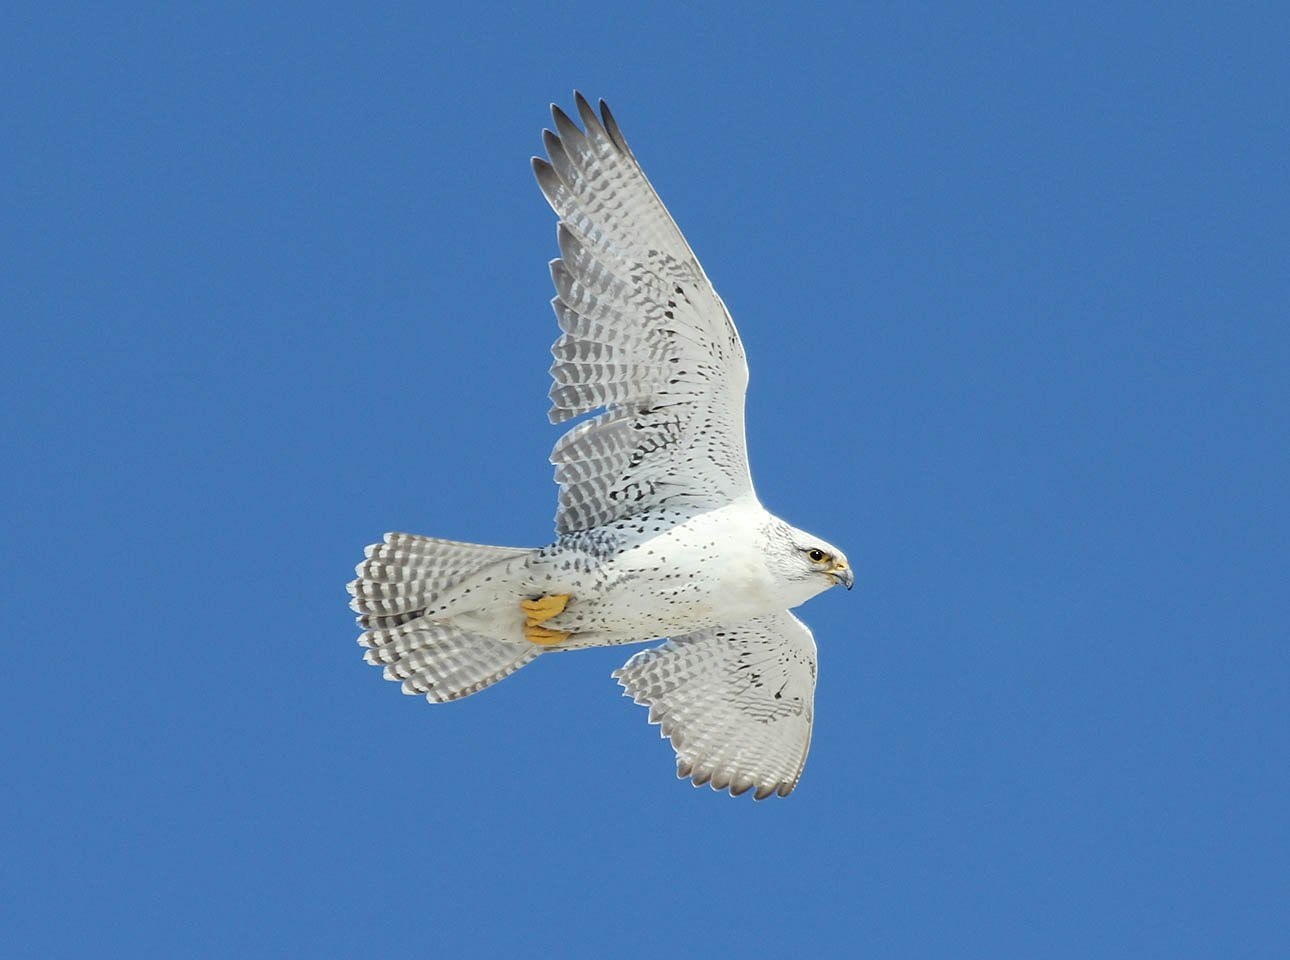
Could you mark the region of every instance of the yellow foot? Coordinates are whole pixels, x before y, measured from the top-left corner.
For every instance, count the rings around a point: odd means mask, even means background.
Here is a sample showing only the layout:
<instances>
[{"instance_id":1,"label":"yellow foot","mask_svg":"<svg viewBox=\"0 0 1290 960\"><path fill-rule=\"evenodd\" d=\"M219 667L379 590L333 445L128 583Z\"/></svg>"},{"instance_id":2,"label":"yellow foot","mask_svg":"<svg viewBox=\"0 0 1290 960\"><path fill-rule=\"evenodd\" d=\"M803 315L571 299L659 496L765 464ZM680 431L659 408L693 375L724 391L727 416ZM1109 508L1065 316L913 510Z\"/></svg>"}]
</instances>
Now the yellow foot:
<instances>
[{"instance_id":1,"label":"yellow foot","mask_svg":"<svg viewBox=\"0 0 1290 960\"><path fill-rule=\"evenodd\" d=\"M562 642L569 637L570 633L563 631L547 629L529 621L524 628L525 636L530 642L541 645L554 645Z\"/></svg>"},{"instance_id":2,"label":"yellow foot","mask_svg":"<svg viewBox=\"0 0 1290 960\"><path fill-rule=\"evenodd\" d=\"M564 611L570 599L570 595L555 594L557 595L547 595L531 600L521 600L520 605L530 625L538 625L556 616Z\"/></svg>"},{"instance_id":3,"label":"yellow foot","mask_svg":"<svg viewBox=\"0 0 1290 960\"><path fill-rule=\"evenodd\" d=\"M519 601L521 608L525 615L526 621L524 629L526 638L533 643L543 645L554 645L562 642L570 636L568 632L544 628L541 625L564 611L570 599L570 595L557 594L544 596L531 600L527 599Z\"/></svg>"}]
</instances>

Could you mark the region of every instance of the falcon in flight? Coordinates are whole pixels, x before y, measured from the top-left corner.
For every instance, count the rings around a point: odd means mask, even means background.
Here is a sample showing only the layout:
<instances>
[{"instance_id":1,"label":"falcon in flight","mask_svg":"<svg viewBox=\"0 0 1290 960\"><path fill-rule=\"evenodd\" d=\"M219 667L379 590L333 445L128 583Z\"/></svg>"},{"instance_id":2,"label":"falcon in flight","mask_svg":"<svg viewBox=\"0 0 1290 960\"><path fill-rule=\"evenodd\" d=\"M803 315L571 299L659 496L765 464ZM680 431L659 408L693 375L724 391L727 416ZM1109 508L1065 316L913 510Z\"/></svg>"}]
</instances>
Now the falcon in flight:
<instances>
[{"instance_id":1,"label":"falcon in flight","mask_svg":"<svg viewBox=\"0 0 1290 960\"><path fill-rule=\"evenodd\" d=\"M729 313L644 173L603 100L598 114L579 93L575 96L582 127L553 105L555 132L543 131L547 158L531 161L541 190L557 215L560 258L552 261L553 307L562 334L553 346L550 420L555 424L595 412L566 431L550 454L559 491L555 541L540 548L485 546L394 532L368 548L349 587L367 662L384 667L385 677L437 704L481 691L547 652L671 638L633 656L613 675L673 743L679 776L736 795L787 796L799 781L810 742L817 657L811 632L789 611L833 585L853 586L853 572L841 550L765 511L754 490L745 451L744 400L748 376L744 351Z\"/></svg>"}]
</instances>

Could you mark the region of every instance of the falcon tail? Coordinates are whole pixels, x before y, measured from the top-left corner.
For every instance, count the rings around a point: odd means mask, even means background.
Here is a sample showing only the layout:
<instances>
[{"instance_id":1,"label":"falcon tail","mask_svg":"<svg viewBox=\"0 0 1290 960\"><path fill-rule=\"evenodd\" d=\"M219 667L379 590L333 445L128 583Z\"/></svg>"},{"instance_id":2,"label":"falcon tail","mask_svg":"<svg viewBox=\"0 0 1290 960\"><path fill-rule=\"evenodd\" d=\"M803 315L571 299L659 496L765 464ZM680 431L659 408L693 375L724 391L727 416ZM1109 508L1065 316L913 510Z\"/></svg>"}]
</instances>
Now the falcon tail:
<instances>
[{"instance_id":1,"label":"falcon tail","mask_svg":"<svg viewBox=\"0 0 1290 960\"><path fill-rule=\"evenodd\" d=\"M366 649L365 661L384 666L385 679L401 682L404 694L425 695L430 702L445 702L468 696L500 680L537 657L544 648L527 641L522 634L490 637L445 620L432 620L424 614L444 592L489 567L532 552L525 548L487 546L390 532L381 543L366 547L365 560L356 567L358 577L348 585L359 626L365 629L357 642Z\"/></svg>"}]
</instances>

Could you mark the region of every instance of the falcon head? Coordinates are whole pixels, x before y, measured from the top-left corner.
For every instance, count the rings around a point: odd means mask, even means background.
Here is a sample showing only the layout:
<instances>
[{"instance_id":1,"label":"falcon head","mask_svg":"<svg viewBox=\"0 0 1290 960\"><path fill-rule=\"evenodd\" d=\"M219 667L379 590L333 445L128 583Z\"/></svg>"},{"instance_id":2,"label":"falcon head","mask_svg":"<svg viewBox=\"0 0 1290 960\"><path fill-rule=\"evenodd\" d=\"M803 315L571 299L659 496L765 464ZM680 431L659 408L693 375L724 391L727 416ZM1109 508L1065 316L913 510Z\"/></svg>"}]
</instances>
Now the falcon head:
<instances>
[{"instance_id":1,"label":"falcon head","mask_svg":"<svg viewBox=\"0 0 1290 960\"><path fill-rule=\"evenodd\" d=\"M849 590L854 586L854 574L844 553L836 547L812 535L784 524L773 538L772 571L785 581L794 594L805 593L802 601L837 584L842 584Z\"/></svg>"},{"instance_id":2,"label":"falcon head","mask_svg":"<svg viewBox=\"0 0 1290 960\"><path fill-rule=\"evenodd\" d=\"M829 585L842 584L849 590L854 586L854 574L844 554L835 547L821 541L813 545L799 548L803 553L811 566L812 572L821 574L830 579Z\"/></svg>"}]
</instances>

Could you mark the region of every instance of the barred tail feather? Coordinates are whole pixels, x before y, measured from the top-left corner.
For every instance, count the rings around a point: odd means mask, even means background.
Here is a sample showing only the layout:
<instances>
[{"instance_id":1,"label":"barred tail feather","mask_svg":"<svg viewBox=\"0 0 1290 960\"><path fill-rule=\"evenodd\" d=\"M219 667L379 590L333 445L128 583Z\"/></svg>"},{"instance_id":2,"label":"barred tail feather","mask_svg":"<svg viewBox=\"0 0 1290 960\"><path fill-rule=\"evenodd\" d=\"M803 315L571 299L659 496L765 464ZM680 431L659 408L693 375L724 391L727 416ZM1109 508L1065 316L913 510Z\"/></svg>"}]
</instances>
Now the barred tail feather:
<instances>
[{"instance_id":1,"label":"barred tail feather","mask_svg":"<svg viewBox=\"0 0 1290 960\"><path fill-rule=\"evenodd\" d=\"M408 614L419 615L443 590L492 563L527 553L530 549L475 544L397 533L387 533L383 542L366 547L364 561L356 567L357 578L347 585L352 598L350 606L360 617L360 625L366 627L392 627L408 620Z\"/></svg>"},{"instance_id":2,"label":"barred tail feather","mask_svg":"<svg viewBox=\"0 0 1290 960\"><path fill-rule=\"evenodd\" d=\"M367 649L365 661L383 666L386 679L401 682L405 694L424 694L430 702L446 702L466 696L502 679L540 654L543 649L525 641L517 642L471 633L449 622L434 621L424 616L424 611L445 590L494 563L530 552L527 548L490 546L389 532L383 542L366 548L364 561L355 568L358 575L348 586L359 625L365 629L358 642Z\"/></svg>"},{"instance_id":3,"label":"barred tail feather","mask_svg":"<svg viewBox=\"0 0 1290 960\"><path fill-rule=\"evenodd\" d=\"M358 641L367 648L364 659L369 663L383 666L386 680L401 682L403 693L411 695L424 695L432 703L448 702L470 695L502 679L540 655L544 648L526 642L521 644L469 633L451 624L422 619L383 633L389 636L381 637L381 631L367 631Z\"/></svg>"}]
</instances>

